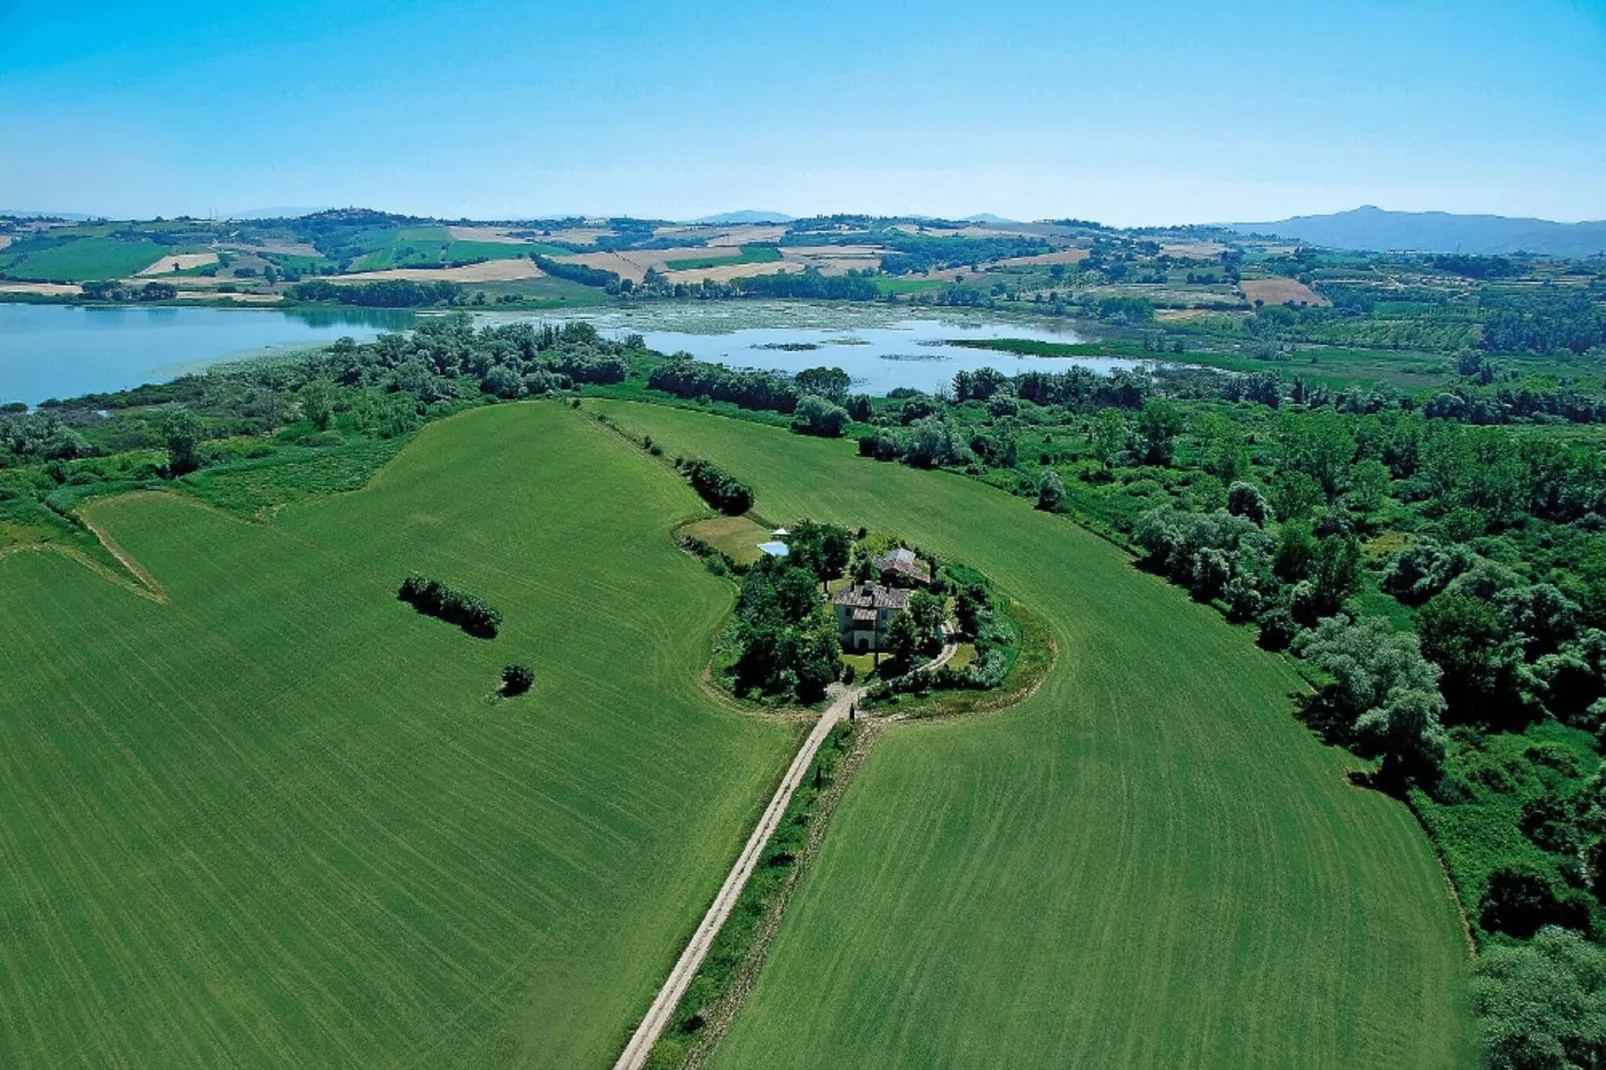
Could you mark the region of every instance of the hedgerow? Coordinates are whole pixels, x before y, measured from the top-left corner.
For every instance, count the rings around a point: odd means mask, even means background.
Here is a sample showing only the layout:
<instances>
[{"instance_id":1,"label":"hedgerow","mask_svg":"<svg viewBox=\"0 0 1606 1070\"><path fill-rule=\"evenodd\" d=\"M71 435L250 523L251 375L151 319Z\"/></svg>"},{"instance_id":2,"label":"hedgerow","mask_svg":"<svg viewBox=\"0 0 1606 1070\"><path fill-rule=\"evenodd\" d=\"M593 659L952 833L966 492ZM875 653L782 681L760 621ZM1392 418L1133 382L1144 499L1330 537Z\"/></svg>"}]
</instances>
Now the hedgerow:
<instances>
[{"instance_id":1,"label":"hedgerow","mask_svg":"<svg viewBox=\"0 0 1606 1070\"><path fill-rule=\"evenodd\" d=\"M469 634L482 638L494 638L498 633L502 620L501 614L481 599L453 589L436 580L414 574L403 581L398 593L399 599L412 605L418 612L437 617L457 625Z\"/></svg>"}]
</instances>

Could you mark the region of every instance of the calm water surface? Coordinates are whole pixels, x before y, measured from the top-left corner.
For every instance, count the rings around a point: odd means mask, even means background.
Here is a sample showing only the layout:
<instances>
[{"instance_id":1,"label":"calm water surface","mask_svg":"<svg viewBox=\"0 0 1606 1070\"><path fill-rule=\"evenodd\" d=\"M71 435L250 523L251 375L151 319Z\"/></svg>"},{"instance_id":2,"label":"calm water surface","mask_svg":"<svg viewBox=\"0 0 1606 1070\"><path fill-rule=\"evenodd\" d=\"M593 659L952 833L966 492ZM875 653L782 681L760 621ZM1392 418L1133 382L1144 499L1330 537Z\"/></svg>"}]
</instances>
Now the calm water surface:
<instances>
[{"instance_id":1,"label":"calm water surface","mask_svg":"<svg viewBox=\"0 0 1606 1070\"><path fill-rule=\"evenodd\" d=\"M899 386L929 391L951 382L956 371L991 367L1010 375L1029 370L1058 371L1081 366L1103 374L1142 362L1108 357L1029 357L947 344L951 340L1011 337L1063 343L1091 341L1063 321L1005 320L992 314L931 312L917 319L904 310L823 308L816 306L737 302L719 306L668 306L547 318L586 319L613 338L639 332L650 348L666 353L687 352L699 359L741 368L758 368L789 373L820 366L843 368L854 380L854 390L880 396ZM512 317L489 314L477 318L486 323L505 322Z\"/></svg>"},{"instance_id":2,"label":"calm water surface","mask_svg":"<svg viewBox=\"0 0 1606 1070\"><path fill-rule=\"evenodd\" d=\"M65 398L168 380L203 363L328 342L347 335L360 340L413 324L411 312L345 309L295 311L167 307L147 308L89 308L73 306L0 303L0 402L21 401L32 405L48 398Z\"/></svg>"},{"instance_id":3,"label":"calm water surface","mask_svg":"<svg viewBox=\"0 0 1606 1070\"><path fill-rule=\"evenodd\" d=\"M685 351L702 360L790 373L817 366L840 367L854 379L854 390L879 395L901 386L930 391L951 382L956 371L992 367L1010 375L1027 370L1059 371L1076 365L1104 373L1138 362L1107 357L1037 358L947 344L952 340L1012 337L1071 343L1089 340L1062 321L1009 320L983 313L910 313L906 310L741 302L718 305L666 305L547 316L485 312L474 317L481 325L523 320L587 319L612 338L641 333L651 348L667 353ZM352 309L297 310L185 308L108 308L0 303L0 400L30 403L165 381L205 364L326 344L346 335L362 340L415 324L412 312Z\"/></svg>"},{"instance_id":4,"label":"calm water surface","mask_svg":"<svg viewBox=\"0 0 1606 1070\"><path fill-rule=\"evenodd\" d=\"M760 368L790 373L821 366L842 368L852 377L855 391L881 396L898 387L910 387L929 392L952 382L956 371L991 367L1009 375L1028 370L1059 371L1077 365L1105 374L1139 362L1107 357L1041 358L948 344L951 340L1011 337L1067 343L1086 341L1069 331L1055 332L1013 324L956 324L925 320L907 320L888 326L844 330L784 328L750 328L714 336L665 331L642 331L648 347L668 354L683 350L702 360L738 367Z\"/></svg>"}]
</instances>

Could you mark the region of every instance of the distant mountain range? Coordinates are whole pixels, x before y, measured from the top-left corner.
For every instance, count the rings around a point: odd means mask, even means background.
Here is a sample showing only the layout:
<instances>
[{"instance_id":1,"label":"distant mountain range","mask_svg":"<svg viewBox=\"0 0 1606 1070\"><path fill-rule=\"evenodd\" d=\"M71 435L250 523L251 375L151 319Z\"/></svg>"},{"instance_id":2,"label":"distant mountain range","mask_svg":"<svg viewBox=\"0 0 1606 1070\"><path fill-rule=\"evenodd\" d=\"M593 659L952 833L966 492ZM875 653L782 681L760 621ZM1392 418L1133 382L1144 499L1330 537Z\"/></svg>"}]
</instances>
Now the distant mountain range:
<instances>
[{"instance_id":1,"label":"distant mountain range","mask_svg":"<svg viewBox=\"0 0 1606 1070\"><path fill-rule=\"evenodd\" d=\"M1442 212L1397 212L1368 206L1328 215L1303 216L1272 222L1227 224L1229 228L1240 232L1267 234L1327 247L1373 251L1456 252L1487 255L1523 252L1575 258L1606 252L1606 221L1567 224L1533 218L1517 218L1492 215L1461 215Z\"/></svg>"},{"instance_id":2,"label":"distant mountain range","mask_svg":"<svg viewBox=\"0 0 1606 1070\"><path fill-rule=\"evenodd\" d=\"M721 225L756 224L771 224L790 223L796 218L783 213L759 210L741 210L701 217L686 222L693 224Z\"/></svg>"}]
</instances>

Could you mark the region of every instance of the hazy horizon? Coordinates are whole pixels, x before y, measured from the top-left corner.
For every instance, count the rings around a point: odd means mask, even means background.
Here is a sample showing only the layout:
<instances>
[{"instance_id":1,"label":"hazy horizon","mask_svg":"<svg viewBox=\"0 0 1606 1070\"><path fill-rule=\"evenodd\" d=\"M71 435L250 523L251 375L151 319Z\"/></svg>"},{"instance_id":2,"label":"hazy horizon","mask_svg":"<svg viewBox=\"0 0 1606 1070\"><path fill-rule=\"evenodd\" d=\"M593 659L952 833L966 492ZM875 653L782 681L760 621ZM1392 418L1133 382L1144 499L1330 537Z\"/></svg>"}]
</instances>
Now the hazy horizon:
<instances>
[{"instance_id":1,"label":"hazy horizon","mask_svg":"<svg viewBox=\"0 0 1606 1070\"><path fill-rule=\"evenodd\" d=\"M30 2L0 4L0 119L15 147L0 163L0 206L127 218L241 213L281 205L355 205L440 218L538 218L567 214L686 219L748 208L805 216L838 211L959 217L985 212L1022 220L1073 216L1121 226L1272 220L1360 207L1533 217L1564 222L1606 219L1606 138L1579 134L1606 130L1606 7L1550 0L1511 10L1496 4L1192 5L1153 2L1123 8L1025 3L1001 17L960 5L811 5L807 11L723 4L677 9L635 3L535 11L495 3L464 8L418 1L358 8L296 2L241 11L191 3L97 11L92 36L76 10Z\"/></svg>"}]
</instances>

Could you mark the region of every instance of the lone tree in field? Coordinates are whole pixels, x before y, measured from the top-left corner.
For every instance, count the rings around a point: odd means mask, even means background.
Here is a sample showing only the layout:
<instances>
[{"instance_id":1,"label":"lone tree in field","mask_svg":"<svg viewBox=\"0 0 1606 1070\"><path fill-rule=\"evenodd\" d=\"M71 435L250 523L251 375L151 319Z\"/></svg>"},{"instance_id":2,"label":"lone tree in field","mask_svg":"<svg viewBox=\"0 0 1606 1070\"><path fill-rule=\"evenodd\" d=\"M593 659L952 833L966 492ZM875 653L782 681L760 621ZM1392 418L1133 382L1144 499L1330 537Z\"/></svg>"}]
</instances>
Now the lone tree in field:
<instances>
[{"instance_id":1,"label":"lone tree in field","mask_svg":"<svg viewBox=\"0 0 1606 1070\"><path fill-rule=\"evenodd\" d=\"M204 429L200 419L194 412L183 408L168 410L161 419L160 430L169 453L169 471L171 475L179 475L199 467L198 447L204 437Z\"/></svg>"},{"instance_id":2,"label":"lone tree in field","mask_svg":"<svg viewBox=\"0 0 1606 1070\"><path fill-rule=\"evenodd\" d=\"M1053 511L1062 501L1064 494L1064 487L1062 479L1054 469L1046 469L1040 478L1038 488L1038 508L1047 511Z\"/></svg>"},{"instance_id":3,"label":"lone tree in field","mask_svg":"<svg viewBox=\"0 0 1606 1070\"><path fill-rule=\"evenodd\" d=\"M509 664L502 670L503 694L510 696L524 694L533 686L534 678L533 670L526 666L519 664Z\"/></svg>"}]
</instances>

